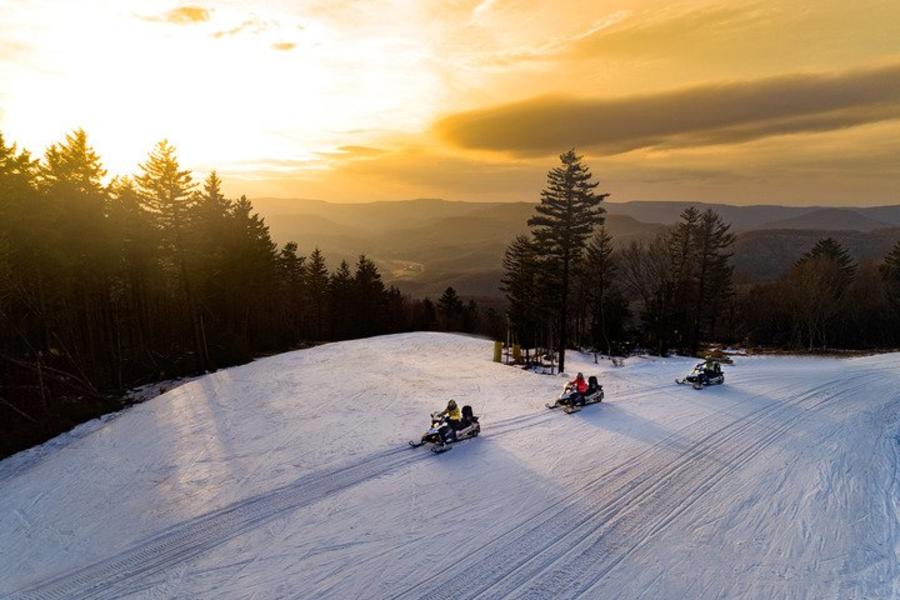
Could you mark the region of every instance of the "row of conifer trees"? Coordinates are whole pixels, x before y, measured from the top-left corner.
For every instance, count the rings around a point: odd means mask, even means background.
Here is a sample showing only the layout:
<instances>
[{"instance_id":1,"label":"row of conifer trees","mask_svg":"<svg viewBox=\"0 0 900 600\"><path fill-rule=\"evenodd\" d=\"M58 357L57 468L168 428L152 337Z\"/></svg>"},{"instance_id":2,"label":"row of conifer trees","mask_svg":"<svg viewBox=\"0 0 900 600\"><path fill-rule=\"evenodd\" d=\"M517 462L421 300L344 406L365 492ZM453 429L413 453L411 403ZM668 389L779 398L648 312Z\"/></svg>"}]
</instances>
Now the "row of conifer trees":
<instances>
[{"instance_id":1,"label":"row of conifer trees","mask_svg":"<svg viewBox=\"0 0 900 600\"><path fill-rule=\"evenodd\" d=\"M339 340L400 331L444 328L473 331L479 326L479 307L462 301L451 288L436 302L406 298L395 287L386 287L374 262L362 255L354 265L343 263L330 273L321 251L301 256L295 242L276 247L265 224L245 197L233 201L223 196L220 178L213 172L199 185L179 163L174 148L163 140L152 151L133 178L116 178L108 183L100 158L79 129L48 149L40 161L0 139L0 456L40 441L100 413L120 407L122 393L135 385L214 369L246 361L260 354L294 348L302 341Z\"/></svg>"},{"instance_id":2,"label":"row of conifer trees","mask_svg":"<svg viewBox=\"0 0 900 600\"><path fill-rule=\"evenodd\" d=\"M679 222L652 239L617 245L604 228L604 212L600 204L607 194L595 194L596 182L574 149L560 156L561 164L550 171L534 217L529 220L530 234L518 236L505 250L502 288L506 296L512 337L525 348L549 354L558 357L562 371L566 347L586 347L614 355L639 347L662 356L673 350L694 355L707 343L738 343L786 348L892 348L900 346L900 240L881 263L867 262L857 265L839 243L828 237L799 258L790 270L774 282L752 285L736 285L731 260L735 234L714 210L700 211L691 207L682 212Z\"/></svg>"}]
</instances>

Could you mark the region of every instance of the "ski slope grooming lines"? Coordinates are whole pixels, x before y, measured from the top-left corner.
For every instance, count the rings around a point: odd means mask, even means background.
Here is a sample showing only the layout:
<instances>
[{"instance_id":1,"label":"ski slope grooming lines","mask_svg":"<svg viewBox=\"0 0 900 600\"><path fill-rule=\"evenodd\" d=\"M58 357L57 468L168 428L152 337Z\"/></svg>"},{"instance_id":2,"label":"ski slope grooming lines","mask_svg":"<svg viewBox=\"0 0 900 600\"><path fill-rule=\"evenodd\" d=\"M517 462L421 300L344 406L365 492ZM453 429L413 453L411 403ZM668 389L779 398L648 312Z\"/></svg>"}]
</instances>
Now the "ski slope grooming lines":
<instances>
[{"instance_id":1,"label":"ski slope grooming lines","mask_svg":"<svg viewBox=\"0 0 900 600\"><path fill-rule=\"evenodd\" d=\"M107 420L91 422L53 441L0 462L0 598L31 599L126 598L365 598L369 599L572 598L900 598L900 353L845 359L780 356L740 357L727 370L727 383L698 391L672 383L693 368L697 360L685 358L632 358L621 368L594 365L592 356L569 353L566 369L597 375L604 397L572 417L548 408L566 380L492 363L489 341L451 334L411 333L335 343L266 358L199 378ZM409 445L450 398L475 409L481 433L439 455Z\"/></svg>"}]
</instances>

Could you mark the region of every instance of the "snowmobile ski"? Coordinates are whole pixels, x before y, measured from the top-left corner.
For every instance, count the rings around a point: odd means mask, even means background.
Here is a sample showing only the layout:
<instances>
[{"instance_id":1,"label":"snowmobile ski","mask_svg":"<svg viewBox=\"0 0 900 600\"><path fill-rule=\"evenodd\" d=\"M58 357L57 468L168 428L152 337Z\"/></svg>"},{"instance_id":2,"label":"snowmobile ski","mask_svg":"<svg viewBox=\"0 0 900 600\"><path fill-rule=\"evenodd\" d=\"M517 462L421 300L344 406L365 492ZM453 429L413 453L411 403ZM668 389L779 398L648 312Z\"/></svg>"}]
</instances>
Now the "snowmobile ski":
<instances>
[{"instance_id":1,"label":"snowmobile ski","mask_svg":"<svg viewBox=\"0 0 900 600\"><path fill-rule=\"evenodd\" d=\"M581 411L584 407L589 406L593 404L597 404L602 402L602 395L601 399L587 402L583 404L570 405L564 408L564 412L568 414L573 414Z\"/></svg>"},{"instance_id":2,"label":"snowmobile ski","mask_svg":"<svg viewBox=\"0 0 900 600\"><path fill-rule=\"evenodd\" d=\"M552 404L548 403L545 403L545 407L552 410L562 406L557 402Z\"/></svg>"},{"instance_id":3,"label":"snowmobile ski","mask_svg":"<svg viewBox=\"0 0 900 600\"><path fill-rule=\"evenodd\" d=\"M448 444L439 445L435 444L430 449L432 453L438 454L443 453L452 449L452 445Z\"/></svg>"},{"instance_id":4,"label":"snowmobile ski","mask_svg":"<svg viewBox=\"0 0 900 600\"><path fill-rule=\"evenodd\" d=\"M423 440L417 441L413 441L411 440L408 442L410 447L415 448L420 447L426 443L427 442Z\"/></svg>"}]
</instances>

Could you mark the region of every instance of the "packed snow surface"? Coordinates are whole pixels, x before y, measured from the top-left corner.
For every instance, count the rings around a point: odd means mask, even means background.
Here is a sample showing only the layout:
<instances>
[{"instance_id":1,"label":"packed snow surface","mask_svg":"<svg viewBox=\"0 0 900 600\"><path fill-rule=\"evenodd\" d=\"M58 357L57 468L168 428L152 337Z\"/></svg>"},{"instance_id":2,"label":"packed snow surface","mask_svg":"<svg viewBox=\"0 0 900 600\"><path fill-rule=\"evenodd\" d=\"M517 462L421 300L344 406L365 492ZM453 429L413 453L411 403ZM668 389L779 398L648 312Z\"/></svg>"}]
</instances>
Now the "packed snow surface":
<instances>
[{"instance_id":1,"label":"packed snow surface","mask_svg":"<svg viewBox=\"0 0 900 600\"><path fill-rule=\"evenodd\" d=\"M570 355L569 371L599 375L607 400L572 415L543 407L558 394L563 379L491 363L491 342L464 336L418 333L331 344L268 358L197 379L110 418L89 423L62 437L0 462L0 598L449 598L900 598L900 481L900 354L856 358L740 357L726 371L726 384L698 391L673 381L688 372L694 360L630 358L621 369L580 354ZM482 435L439 455L406 444L422 434L430 414L452 398L481 414Z\"/></svg>"}]
</instances>

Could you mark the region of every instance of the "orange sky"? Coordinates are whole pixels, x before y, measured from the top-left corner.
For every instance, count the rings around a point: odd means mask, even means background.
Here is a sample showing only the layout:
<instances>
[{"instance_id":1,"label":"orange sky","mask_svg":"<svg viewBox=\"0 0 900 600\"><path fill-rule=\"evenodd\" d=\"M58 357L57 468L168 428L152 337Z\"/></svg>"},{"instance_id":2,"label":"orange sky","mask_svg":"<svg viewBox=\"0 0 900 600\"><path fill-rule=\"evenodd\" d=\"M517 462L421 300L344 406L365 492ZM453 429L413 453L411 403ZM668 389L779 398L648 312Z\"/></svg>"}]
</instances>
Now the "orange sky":
<instances>
[{"instance_id":1,"label":"orange sky","mask_svg":"<svg viewBox=\"0 0 900 600\"><path fill-rule=\"evenodd\" d=\"M900 203L900 3L895 0L762 0L754 2L641 0L548 2L534 0L426 1L369 0L167 2L140 0L0 0L0 133L37 153L75 127L85 127L112 174L132 172L156 140L167 137L177 145L183 162L199 174L216 167L226 179L226 192L346 201L439 197L456 200L536 200L546 172L561 151L576 145L614 200L668 199L753 203L847 205Z\"/></svg>"}]
</instances>

